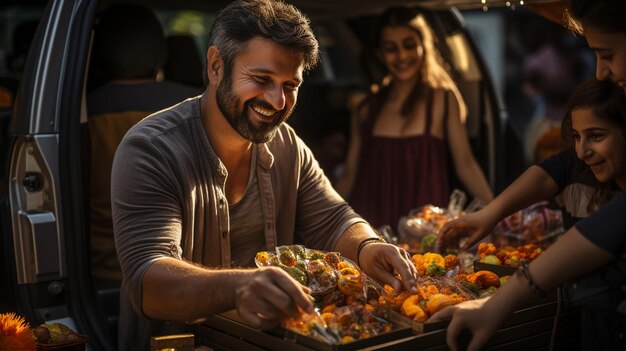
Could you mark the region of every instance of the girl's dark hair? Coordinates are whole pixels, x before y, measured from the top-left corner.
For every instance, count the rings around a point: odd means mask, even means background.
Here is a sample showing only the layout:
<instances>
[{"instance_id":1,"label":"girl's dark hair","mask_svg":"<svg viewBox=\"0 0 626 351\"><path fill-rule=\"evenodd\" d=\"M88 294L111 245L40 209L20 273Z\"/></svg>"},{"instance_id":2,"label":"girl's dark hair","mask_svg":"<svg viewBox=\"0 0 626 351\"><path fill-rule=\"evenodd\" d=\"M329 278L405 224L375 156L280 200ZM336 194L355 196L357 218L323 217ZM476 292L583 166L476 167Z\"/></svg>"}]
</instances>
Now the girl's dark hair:
<instances>
[{"instance_id":1,"label":"girl's dark hair","mask_svg":"<svg viewBox=\"0 0 626 351\"><path fill-rule=\"evenodd\" d=\"M604 120L612 126L622 130L622 133L626 139L626 98L622 89L610 81L598 80L594 77L589 79L583 83L574 91L569 100L567 108L567 112L562 122L562 135L564 139L569 146L573 146L572 129L572 111L577 109L586 108L591 109L596 116Z\"/></svg>"},{"instance_id":2,"label":"girl's dark hair","mask_svg":"<svg viewBox=\"0 0 626 351\"><path fill-rule=\"evenodd\" d=\"M309 19L293 6L278 0L239 0L231 3L219 12L216 17L209 33L208 46L216 46L219 50L220 56L224 63L224 74L230 75L235 58L245 50L247 41L257 36L271 40L293 50L301 59L305 70L311 69L318 63L318 43L311 28ZM208 85L206 61L203 73L204 86Z\"/></svg>"},{"instance_id":3,"label":"girl's dark hair","mask_svg":"<svg viewBox=\"0 0 626 351\"><path fill-rule=\"evenodd\" d=\"M569 0L569 10L565 14L565 23L572 31L578 34L584 34L582 24L589 25L611 32L626 32L626 1L622 0Z\"/></svg>"},{"instance_id":4,"label":"girl's dark hair","mask_svg":"<svg viewBox=\"0 0 626 351\"><path fill-rule=\"evenodd\" d=\"M573 130L572 123L572 111L579 109L591 109L594 115L605 121L610 125L621 130L623 138L626 138L626 99L622 89L610 81L601 81L593 77L581 84L573 93L569 100L568 105L567 112L562 122L561 128L562 136L569 147L574 148ZM608 201L618 189L614 181L603 183L599 182L592 173L590 169L583 161L579 160L577 166L578 170L587 183L591 183L596 190L592 198L589 203L588 210L591 211Z\"/></svg>"},{"instance_id":5,"label":"girl's dark hair","mask_svg":"<svg viewBox=\"0 0 626 351\"><path fill-rule=\"evenodd\" d=\"M419 76L413 88L402 105L401 112L402 116L406 117L415 109L418 98L436 87L453 88L454 84L444 65L437 47L437 40L424 14L418 9L402 7L392 7L385 11L378 19L373 37L375 50L380 50L383 29L390 27L408 27L415 31L420 39L424 54L423 63L420 69ZM380 83L373 85L374 90L367 102L369 106L368 120L374 120L380 112L388 96L391 79L387 75ZM381 62L377 62L382 66L385 65Z\"/></svg>"}]
</instances>

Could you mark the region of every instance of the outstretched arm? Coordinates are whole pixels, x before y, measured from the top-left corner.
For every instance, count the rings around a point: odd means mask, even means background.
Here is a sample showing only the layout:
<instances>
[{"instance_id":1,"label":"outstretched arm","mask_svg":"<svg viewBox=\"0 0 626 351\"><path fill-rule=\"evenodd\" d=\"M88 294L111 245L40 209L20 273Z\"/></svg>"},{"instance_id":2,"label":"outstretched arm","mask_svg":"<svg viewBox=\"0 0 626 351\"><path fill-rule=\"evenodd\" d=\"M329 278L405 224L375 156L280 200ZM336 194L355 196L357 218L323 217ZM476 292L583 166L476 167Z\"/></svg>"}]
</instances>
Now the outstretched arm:
<instances>
[{"instance_id":1,"label":"outstretched arm","mask_svg":"<svg viewBox=\"0 0 626 351\"><path fill-rule=\"evenodd\" d=\"M531 166L518 178L499 195L481 210L477 212L463 216L456 220L447 223L441 230L438 239L438 243L442 244L455 241L460 237L469 236L464 247L470 247L489 234L495 225L501 220L507 216L536 202L548 199L558 191L558 187L554 180L541 167L535 166Z\"/></svg>"},{"instance_id":2,"label":"outstretched arm","mask_svg":"<svg viewBox=\"0 0 626 351\"><path fill-rule=\"evenodd\" d=\"M446 316L452 315L452 320L447 331L447 344L453 351L458 349L457 339L462 329L469 329L473 336L467 350L481 350L495 332L513 312L528 303L534 294L527 279L517 273L488 300L470 301L443 310L431 317L430 321L444 320ZM614 260L616 256L602 249L594 244L585 237L574 227L529 265L529 271L534 283L543 290L549 290L564 283L583 276Z\"/></svg>"}]
</instances>

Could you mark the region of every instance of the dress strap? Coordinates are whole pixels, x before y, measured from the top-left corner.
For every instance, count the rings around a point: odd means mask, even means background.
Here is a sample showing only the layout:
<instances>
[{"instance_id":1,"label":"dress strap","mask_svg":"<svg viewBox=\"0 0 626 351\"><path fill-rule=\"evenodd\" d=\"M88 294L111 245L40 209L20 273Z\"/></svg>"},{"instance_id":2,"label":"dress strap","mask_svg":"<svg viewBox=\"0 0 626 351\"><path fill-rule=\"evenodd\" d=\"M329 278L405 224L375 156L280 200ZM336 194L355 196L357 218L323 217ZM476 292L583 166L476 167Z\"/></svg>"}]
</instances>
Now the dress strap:
<instances>
[{"instance_id":1,"label":"dress strap","mask_svg":"<svg viewBox=\"0 0 626 351\"><path fill-rule=\"evenodd\" d=\"M425 126L424 135L430 135L432 122L433 118L433 107L434 93L434 89L430 88L428 90L427 102L426 117L426 122Z\"/></svg>"},{"instance_id":2,"label":"dress strap","mask_svg":"<svg viewBox=\"0 0 626 351\"><path fill-rule=\"evenodd\" d=\"M431 88L429 92L427 104L426 123L424 134L426 135L430 135L432 123L433 117L434 119L433 112L433 102L435 94L434 92L435 90ZM445 90L444 93L443 111L444 131L444 139L447 139L447 125L449 109L448 110L449 98L449 91Z\"/></svg>"},{"instance_id":3,"label":"dress strap","mask_svg":"<svg viewBox=\"0 0 626 351\"><path fill-rule=\"evenodd\" d=\"M449 104L449 96L451 91L445 89L444 94L444 118L443 120L444 140L448 140L448 126Z\"/></svg>"}]
</instances>

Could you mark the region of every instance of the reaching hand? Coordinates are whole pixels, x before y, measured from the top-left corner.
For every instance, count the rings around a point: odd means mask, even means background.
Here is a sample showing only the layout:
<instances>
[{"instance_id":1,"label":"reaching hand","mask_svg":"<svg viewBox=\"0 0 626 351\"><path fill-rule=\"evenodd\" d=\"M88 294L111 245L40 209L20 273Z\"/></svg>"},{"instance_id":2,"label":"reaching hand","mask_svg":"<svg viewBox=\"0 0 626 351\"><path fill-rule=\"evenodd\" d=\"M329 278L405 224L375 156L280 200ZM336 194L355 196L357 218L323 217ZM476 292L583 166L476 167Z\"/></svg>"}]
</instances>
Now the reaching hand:
<instances>
[{"instance_id":1,"label":"reaching hand","mask_svg":"<svg viewBox=\"0 0 626 351\"><path fill-rule=\"evenodd\" d=\"M471 247L489 234L497 222L490 218L489 214L484 210L464 215L455 220L446 223L440 230L437 240L437 248L455 247L459 247L459 240L464 237L468 237L468 240L462 245L461 249L465 250Z\"/></svg>"},{"instance_id":2,"label":"reaching hand","mask_svg":"<svg viewBox=\"0 0 626 351\"><path fill-rule=\"evenodd\" d=\"M406 290L417 292L415 284L416 284L415 278L417 274L417 270L411 260L410 254L405 250L394 245L382 243L376 243L365 246L361 251L358 259L362 269L366 274L375 279L391 286L397 291Z\"/></svg>"},{"instance_id":3,"label":"reaching hand","mask_svg":"<svg viewBox=\"0 0 626 351\"><path fill-rule=\"evenodd\" d=\"M236 289L236 307L239 314L244 319L252 326L262 330L266 330L278 326L283 319L290 317L299 318L303 310L309 313L314 312L309 289L303 286L281 269L276 267L264 267L258 269Z\"/></svg>"},{"instance_id":4,"label":"reaching hand","mask_svg":"<svg viewBox=\"0 0 626 351\"><path fill-rule=\"evenodd\" d=\"M500 314L494 314L489 309L489 305L484 303L489 299L484 297L483 299L471 300L452 306L450 306L438 312L429 318L428 323L449 319L452 315L452 319L447 329L446 340L448 347L454 351L458 350L458 338L462 330L469 329L472 334L472 338L468 346L467 350L472 351L481 350L498 328L500 323Z\"/></svg>"}]
</instances>

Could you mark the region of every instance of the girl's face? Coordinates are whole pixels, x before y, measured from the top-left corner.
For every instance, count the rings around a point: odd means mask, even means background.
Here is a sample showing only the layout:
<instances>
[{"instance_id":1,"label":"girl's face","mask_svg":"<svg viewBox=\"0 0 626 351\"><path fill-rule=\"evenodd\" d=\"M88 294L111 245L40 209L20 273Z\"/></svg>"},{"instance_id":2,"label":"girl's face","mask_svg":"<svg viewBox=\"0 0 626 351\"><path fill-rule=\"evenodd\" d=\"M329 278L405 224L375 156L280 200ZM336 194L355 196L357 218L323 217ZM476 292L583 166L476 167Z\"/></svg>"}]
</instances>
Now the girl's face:
<instances>
[{"instance_id":1,"label":"girl's face","mask_svg":"<svg viewBox=\"0 0 626 351\"><path fill-rule=\"evenodd\" d=\"M381 35L380 49L379 53L389 72L398 80L407 80L414 79L417 75L422 65L424 58L424 51L421 39L415 31L409 27L403 26L392 26L383 28Z\"/></svg>"},{"instance_id":2,"label":"girl's face","mask_svg":"<svg viewBox=\"0 0 626 351\"><path fill-rule=\"evenodd\" d=\"M622 32L608 32L599 28L589 25L585 25L584 31L589 47L595 52L597 61L596 76L598 80L610 80L617 84L623 89L626 95L626 33Z\"/></svg>"},{"instance_id":3,"label":"girl's face","mask_svg":"<svg viewBox=\"0 0 626 351\"><path fill-rule=\"evenodd\" d=\"M626 141L621 129L615 127L609 124L604 120L596 116L593 110L588 108L573 109L571 116L572 122L572 130L577 156L589 166L597 180L601 182L606 182L614 179L621 189L626 189Z\"/></svg>"}]
</instances>

